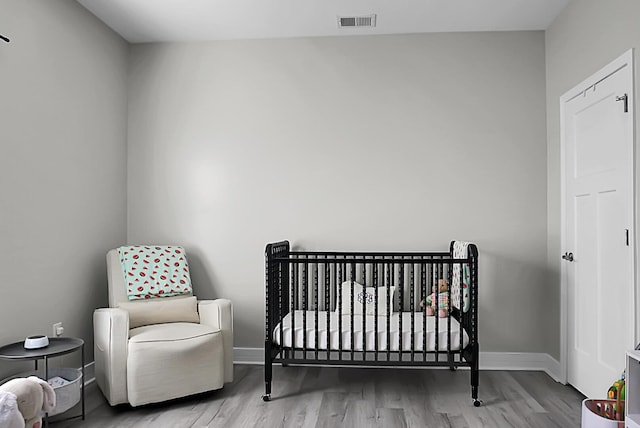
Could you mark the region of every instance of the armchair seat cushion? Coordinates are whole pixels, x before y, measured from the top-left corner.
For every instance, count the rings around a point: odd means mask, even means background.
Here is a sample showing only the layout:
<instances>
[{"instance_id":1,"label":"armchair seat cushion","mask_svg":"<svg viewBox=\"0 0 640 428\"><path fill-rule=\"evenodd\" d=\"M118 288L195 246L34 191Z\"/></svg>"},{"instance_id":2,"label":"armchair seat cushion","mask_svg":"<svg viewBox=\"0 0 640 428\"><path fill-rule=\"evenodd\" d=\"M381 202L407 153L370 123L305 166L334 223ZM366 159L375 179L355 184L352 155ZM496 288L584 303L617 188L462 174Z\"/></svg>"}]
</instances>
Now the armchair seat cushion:
<instances>
[{"instance_id":1,"label":"armchair seat cushion","mask_svg":"<svg viewBox=\"0 0 640 428\"><path fill-rule=\"evenodd\" d=\"M184 341L198 337L209 335L220 334L220 329L207 325L188 322L175 322L171 323L155 324L129 329L129 349L131 352L131 347L141 343L152 342L163 342Z\"/></svg>"},{"instance_id":2,"label":"armchair seat cushion","mask_svg":"<svg viewBox=\"0 0 640 428\"><path fill-rule=\"evenodd\" d=\"M131 329L128 346L127 367L127 392L130 405L137 406L153 402L159 402L179 397L222 387L224 382L224 373L223 336L221 331L211 326L191 323L167 323L150 325ZM220 364L211 363L218 360Z\"/></svg>"}]
</instances>

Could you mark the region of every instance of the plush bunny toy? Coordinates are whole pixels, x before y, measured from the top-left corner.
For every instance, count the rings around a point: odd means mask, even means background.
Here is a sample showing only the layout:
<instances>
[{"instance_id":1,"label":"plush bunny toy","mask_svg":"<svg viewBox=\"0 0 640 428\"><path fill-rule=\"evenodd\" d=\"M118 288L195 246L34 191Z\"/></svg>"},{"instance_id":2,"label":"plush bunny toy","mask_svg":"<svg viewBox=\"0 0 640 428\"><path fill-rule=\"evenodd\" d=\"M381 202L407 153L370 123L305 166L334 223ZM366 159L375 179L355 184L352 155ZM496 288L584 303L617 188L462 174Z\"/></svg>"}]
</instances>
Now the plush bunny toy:
<instances>
[{"instance_id":1,"label":"plush bunny toy","mask_svg":"<svg viewBox=\"0 0 640 428\"><path fill-rule=\"evenodd\" d=\"M7 412L3 414L3 409L0 407L0 427L15 428L42 428L42 412L50 412L55 407L56 401L55 390L45 381L35 376L31 376L27 378L17 378L0 385L0 405L7 405ZM11 409L12 405L17 405L17 409L21 415L20 421L16 422L15 411ZM8 422L3 421L1 418L6 416Z\"/></svg>"},{"instance_id":2,"label":"plush bunny toy","mask_svg":"<svg viewBox=\"0 0 640 428\"><path fill-rule=\"evenodd\" d=\"M17 397L12 392L4 391L0 391L0 428L24 428L24 420L18 408L17 401Z\"/></svg>"}]
</instances>

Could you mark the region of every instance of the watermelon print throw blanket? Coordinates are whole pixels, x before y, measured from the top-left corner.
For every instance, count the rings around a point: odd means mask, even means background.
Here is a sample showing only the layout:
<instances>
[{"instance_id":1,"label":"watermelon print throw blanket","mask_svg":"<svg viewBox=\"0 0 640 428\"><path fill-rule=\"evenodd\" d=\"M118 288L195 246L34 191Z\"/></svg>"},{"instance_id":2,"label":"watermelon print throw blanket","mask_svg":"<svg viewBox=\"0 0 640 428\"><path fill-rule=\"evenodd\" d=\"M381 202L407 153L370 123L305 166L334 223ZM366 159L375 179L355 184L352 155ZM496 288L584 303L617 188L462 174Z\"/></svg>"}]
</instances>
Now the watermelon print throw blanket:
<instances>
[{"instance_id":1,"label":"watermelon print throw blanket","mask_svg":"<svg viewBox=\"0 0 640 428\"><path fill-rule=\"evenodd\" d=\"M168 297L192 293L192 289L188 266L184 249L178 246L127 246L118 248L118 252L127 290L128 300L148 299L158 297Z\"/></svg>"}]
</instances>

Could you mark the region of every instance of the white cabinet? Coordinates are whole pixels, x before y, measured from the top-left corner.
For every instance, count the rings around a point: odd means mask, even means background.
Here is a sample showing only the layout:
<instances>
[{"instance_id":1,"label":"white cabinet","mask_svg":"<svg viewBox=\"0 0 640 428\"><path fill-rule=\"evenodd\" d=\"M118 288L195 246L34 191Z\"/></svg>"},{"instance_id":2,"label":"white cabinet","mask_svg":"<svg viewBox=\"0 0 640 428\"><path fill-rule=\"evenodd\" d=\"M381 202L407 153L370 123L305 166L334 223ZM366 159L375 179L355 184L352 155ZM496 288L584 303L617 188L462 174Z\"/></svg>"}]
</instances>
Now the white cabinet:
<instances>
[{"instance_id":1,"label":"white cabinet","mask_svg":"<svg viewBox=\"0 0 640 428\"><path fill-rule=\"evenodd\" d=\"M635 350L627 352L626 375L626 391L625 414L625 428L640 428L640 351Z\"/></svg>"}]
</instances>

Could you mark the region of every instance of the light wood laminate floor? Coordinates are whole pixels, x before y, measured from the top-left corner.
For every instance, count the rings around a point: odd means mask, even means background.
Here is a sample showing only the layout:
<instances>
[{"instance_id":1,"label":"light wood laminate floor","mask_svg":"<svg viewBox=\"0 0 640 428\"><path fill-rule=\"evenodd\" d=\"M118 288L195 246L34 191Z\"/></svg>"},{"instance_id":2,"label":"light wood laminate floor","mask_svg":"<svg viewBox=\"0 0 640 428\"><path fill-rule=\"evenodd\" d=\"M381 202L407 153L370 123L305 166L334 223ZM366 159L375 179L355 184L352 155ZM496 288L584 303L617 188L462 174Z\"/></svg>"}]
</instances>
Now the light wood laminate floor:
<instances>
[{"instance_id":1,"label":"light wood laminate floor","mask_svg":"<svg viewBox=\"0 0 640 428\"><path fill-rule=\"evenodd\" d=\"M133 408L127 405L110 407L94 383L87 387L86 420L74 419L51 424L52 428L97 427L101 428L166 427L186 428L193 427L471 427L563 428L579 427L582 395L574 389L555 382L543 372L517 371L480 371L479 396L485 402L481 408L473 407L470 395L470 374L468 370L451 371L447 370L274 366L274 381L271 402L262 402L264 387L263 366L235 365L235 381L223 389L165 403Z\"/></svg>"}]
</instances>

